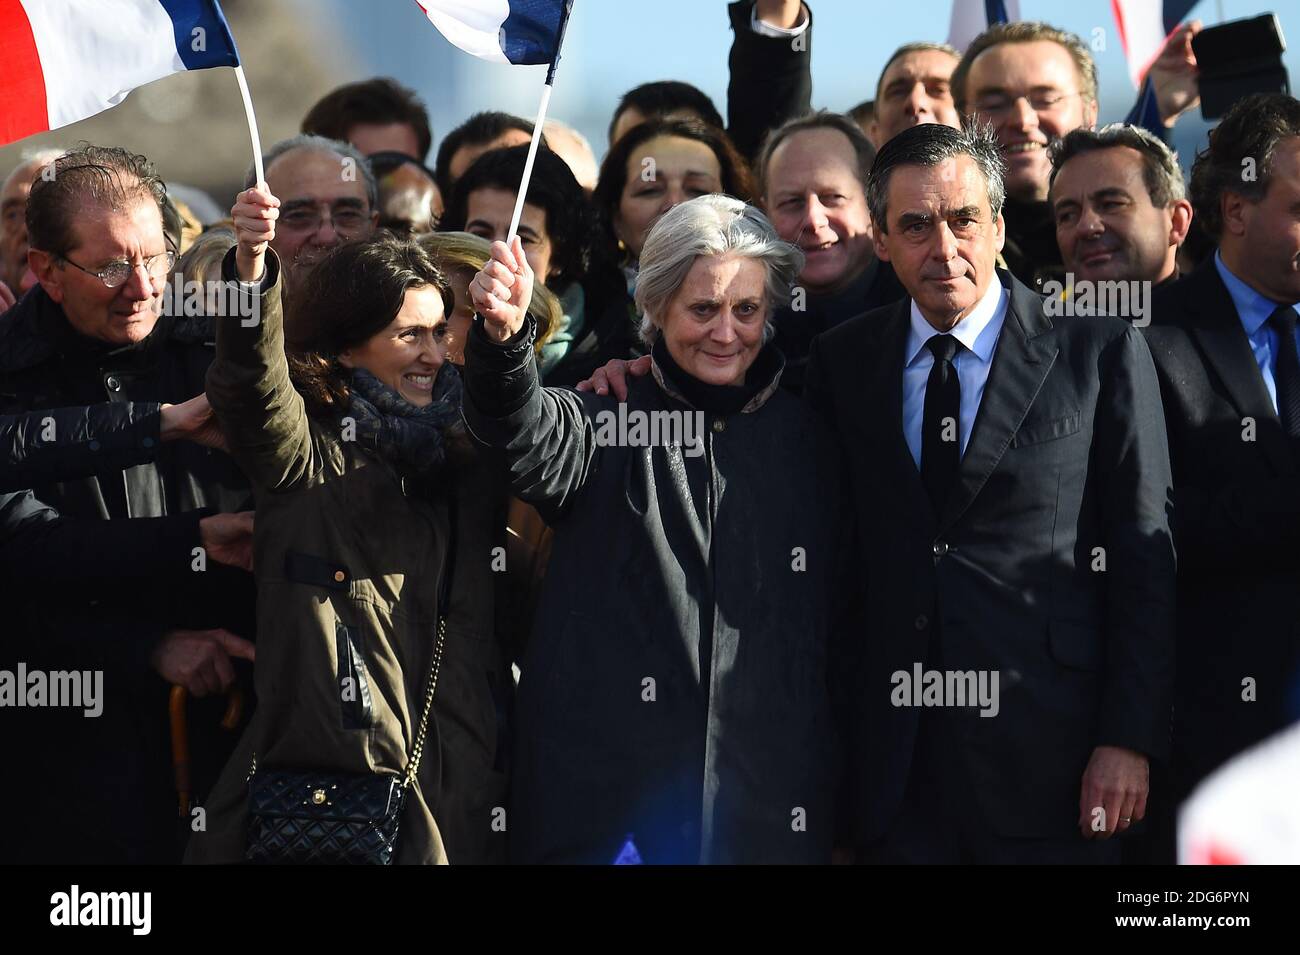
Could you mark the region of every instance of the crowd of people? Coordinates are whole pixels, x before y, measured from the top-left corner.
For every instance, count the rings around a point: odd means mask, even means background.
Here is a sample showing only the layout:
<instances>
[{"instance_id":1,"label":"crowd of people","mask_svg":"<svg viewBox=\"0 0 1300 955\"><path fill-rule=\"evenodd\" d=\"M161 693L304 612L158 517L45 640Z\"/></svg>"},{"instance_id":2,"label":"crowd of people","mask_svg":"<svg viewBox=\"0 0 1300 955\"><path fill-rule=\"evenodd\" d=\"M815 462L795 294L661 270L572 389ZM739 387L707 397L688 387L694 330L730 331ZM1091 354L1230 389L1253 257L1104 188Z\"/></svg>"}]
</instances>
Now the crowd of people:
<instances>
[{"instance_id":1,"label":"crowd of people","mask_svg":"<svg viewBox=\"0 0 1300 955\"><path fill-rule=\"evenodd\" d=\"M482 111L435 141L423 104L390 78L351 83L320 98L293 137L270 145L223 218L208 222L129 147L90 144L30 154L0 185L0 576L6 587L0 714L14 776L3 797L20 826L0 852L21 863L826 863L1171 863L1178 806L1218 767L1295 720L1300 671L1296 600L1300 462L1300 102L1282 93L1243 97L1210 133L1185 183L1168 132L1198 101L1193 22L1173 33L1149 74L1160 121L1099 124L1097 67L1080 38L1038 21L993 25L963 52L935 41L905 44L884 63L871 100L845 114L811 109L811 4L797 0L735 0L726 115L688 82L649 82L619 100L603 161L571 126ZM532 139L541 137L516 235L510 225ZM101 712L68 701L102 679Z\"/></svg>"}]
</instances>

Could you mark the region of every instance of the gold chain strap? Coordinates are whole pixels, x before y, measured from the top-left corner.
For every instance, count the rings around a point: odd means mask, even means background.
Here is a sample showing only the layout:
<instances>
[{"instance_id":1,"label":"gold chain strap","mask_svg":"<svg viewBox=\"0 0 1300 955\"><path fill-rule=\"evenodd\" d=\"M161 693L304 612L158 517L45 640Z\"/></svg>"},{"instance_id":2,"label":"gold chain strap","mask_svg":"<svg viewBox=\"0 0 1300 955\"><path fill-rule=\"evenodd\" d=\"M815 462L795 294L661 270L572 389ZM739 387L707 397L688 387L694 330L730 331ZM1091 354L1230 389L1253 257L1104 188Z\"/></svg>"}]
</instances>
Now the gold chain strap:
<instances>
[{"instance_id":1,"label":"gold chain strap","mask_svg":"<svg viewBox=\"0 0 1300 955\"><path fill-rule=\"evenodd\" d=\"M403 784L403 788L409 788L415 781L421 760L439 672L446 632L446 616L439 619L437 636L427 691L420 720Z\"/></svg>"}]
</instances>

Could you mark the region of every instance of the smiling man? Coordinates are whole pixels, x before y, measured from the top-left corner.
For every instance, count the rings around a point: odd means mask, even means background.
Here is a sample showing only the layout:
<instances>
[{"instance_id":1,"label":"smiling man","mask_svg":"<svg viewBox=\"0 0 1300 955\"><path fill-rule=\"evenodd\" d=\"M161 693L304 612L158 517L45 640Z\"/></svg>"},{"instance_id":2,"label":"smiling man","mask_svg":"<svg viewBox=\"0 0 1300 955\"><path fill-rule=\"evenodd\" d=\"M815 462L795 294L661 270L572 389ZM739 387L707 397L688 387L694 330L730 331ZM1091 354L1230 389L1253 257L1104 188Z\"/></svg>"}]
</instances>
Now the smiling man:
<instances>
[{"instance_id":1,"label":"smiling man","mask_svg":"<svg viewBox=\"0 0 1300 955\"><path fill-rule=\"evenodd\" d=\"M1056 236L1066 269L1078 281L1143 281L1158 285L1178 278L1176 256L1192 222L1192 204L1186 199L1183 178L1172 150L1148 131L1139 127L1113 124L1097 132L1078 128L1053 144L1050 200L1056 223Z\"/></svg>"},{"instance_id":2,"label":"smiling man","mask_svg":"<svg viewBox=\"0 0 1300 955\"><path fill-rule=\"evenodd\" d=\"M1051 166L1048 154L1050 143L1077 128L1093 128L1097 117L1097 68L1086 45L1077 36L1042 23L1026 21L993 26L973 40L951 77L954 101L966 124L988 124L993 128L1006 169L1006 240L1002 256L1018 279L1033 287L1063 272L1052 211L1048 201Z\"/></svg>"},{"instance_id":3,"label":"smiling man","mask_svg":"<svg viewBox=\"0 0 1300 955\"><path fill-rule=\"evenodd\" d=\"M788 362L781 383L796 393L801 390L810 342L818 334L868 310L897 300L904 293L889 265L875 260L865 184L875 150L855 123L841 114L818 112L788 122L771 133L760 156L759 173L763 208L781 238L798 246L806 256L792 303L775 314L776 342Z\"/></svg>"},{"instance_id":4,"label":"smiling man","mask_svg":"<svg viewBox=\"0 0 1300 955\"><path fill-rule=\"evenodd\" d=\"M824 415L843 449L859 532L854 548L861 577L844 585L861 599L842 616L844 658L835 663L853 792L848 814L860 860L881 862L1114 862L1119 854L1110 837L1144 816L1150 758L1168 747L1175 565L1168 524L1170 469L1155 369L1139 332L1116 318L1052 322L1040 297L994 263L1004 240L1002 159L989 134L928 124L907 129L881 148L867 184L877 255L891 263L910 298L843 323L813 341L805 394ZM996 719L954 699L916 707L894 694L893 675L918 666L945 674L986 674L1000 686Z\"/></svg>"}]
</instances>

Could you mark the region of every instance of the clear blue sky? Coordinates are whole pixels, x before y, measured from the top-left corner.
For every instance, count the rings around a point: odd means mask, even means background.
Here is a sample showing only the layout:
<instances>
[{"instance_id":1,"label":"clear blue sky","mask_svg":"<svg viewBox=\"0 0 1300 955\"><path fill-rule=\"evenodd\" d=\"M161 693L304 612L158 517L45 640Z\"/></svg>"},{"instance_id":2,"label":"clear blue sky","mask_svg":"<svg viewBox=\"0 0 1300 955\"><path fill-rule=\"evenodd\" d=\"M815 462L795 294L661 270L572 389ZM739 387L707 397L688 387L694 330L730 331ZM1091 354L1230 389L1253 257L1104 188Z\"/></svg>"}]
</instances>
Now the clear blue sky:
<instances>
[{"instance_id":1,"label":"clear blue sky","mask_svg":"<svg viewBox=\"0 0 1300 955\"><path fill-rule=\"evenodd\" d=\"M621 93L642 82L677 78L700 86L725 112L726 62L731 36L725 0L577 0L551 105L551 114L574 124L588 136L599 157L605 149L605 126ZM301 0L317 13L332 6L342 35L350 38L357 77L385 72L418 89L430 105L436 140L475 110L493 108L534 116L545 67L509 67L480 62L449 45L423 17L413 0ZM815 21L813 45L814 106L843 110L872 96L881 65L895 47L910 40L946 40L953 0L811 0ZM1045 20L1092 41L1098 37L1105 48L1096 53L1102 80L1101 121L1121 120L1135 98L1108 0L1021 0L1022 17ZM1227 20L1277 10L1285 30L1300 38L1300 3L1295 0L1202 0L1192 13L1209 25L1218 22L1220 10ZM1197 115L1178 138L1189 144L1204 134ZM1285 58L1293 78L1300 78L1300 56L1293 47Z\"/></svg>"}]
</instances>

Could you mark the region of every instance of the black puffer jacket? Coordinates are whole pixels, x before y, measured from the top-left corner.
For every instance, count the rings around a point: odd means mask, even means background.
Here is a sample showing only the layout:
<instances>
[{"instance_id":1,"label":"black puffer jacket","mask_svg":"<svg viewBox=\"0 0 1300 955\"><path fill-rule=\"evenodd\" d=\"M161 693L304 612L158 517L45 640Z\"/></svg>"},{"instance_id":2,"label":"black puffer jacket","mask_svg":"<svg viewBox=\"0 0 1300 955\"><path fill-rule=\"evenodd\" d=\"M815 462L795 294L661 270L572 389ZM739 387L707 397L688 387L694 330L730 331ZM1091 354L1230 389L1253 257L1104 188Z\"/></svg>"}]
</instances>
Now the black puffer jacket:
<instances>
[{"instance_id":1,"label":"black puffer jacket","mask_svg":"<svg viewBox=\"0 0 1300 955\"><path fill-rule=\"evenodd\" d=\"M103 670L105 704L103 715L92 719L60 710L28 711L26 727L7 742L5 756L31 780L60 779L61 785L19 795L25 820L3 851L16 861L171 861L177 859L176 813L168 732L167 686L147 662L158 640L167 630L221 628L252 638L253 585L249 575L208 562L203 573L191 570L192 548L198 546L198 517L207 510L234 511L252 507L247 481L227 455L184 442L140 448L149 459L129 467L110 441L102 467L91 467L88 476L62 481L28 456L42 432L14 421L2 449L10 461L27 462L34 498L68 520L95 521L153 518L120 528L120 542L86 540L104 564L137 559L138 545L164 532L189 539L171 552L179 565L139 582L95 593L64 572L4 588L0 665L6 668ZM0 318L0 416L102 404L181 402L201 392L213 351L200 338L178 333L171 319L161 318L152 335L136 346L117 348L76 334L61 309L39 285ZM218 699L193 703L190 716L196 792L214 776L233 742L215 730L224 702ZM94 453L75 412L53 415L57 442L69 441L67 459L42 458L86 475L85 456ZM14 486L13 469L0 462L6 486Z\"/></svg>"}]
</instances>

